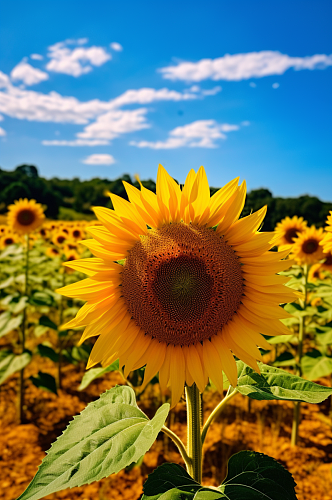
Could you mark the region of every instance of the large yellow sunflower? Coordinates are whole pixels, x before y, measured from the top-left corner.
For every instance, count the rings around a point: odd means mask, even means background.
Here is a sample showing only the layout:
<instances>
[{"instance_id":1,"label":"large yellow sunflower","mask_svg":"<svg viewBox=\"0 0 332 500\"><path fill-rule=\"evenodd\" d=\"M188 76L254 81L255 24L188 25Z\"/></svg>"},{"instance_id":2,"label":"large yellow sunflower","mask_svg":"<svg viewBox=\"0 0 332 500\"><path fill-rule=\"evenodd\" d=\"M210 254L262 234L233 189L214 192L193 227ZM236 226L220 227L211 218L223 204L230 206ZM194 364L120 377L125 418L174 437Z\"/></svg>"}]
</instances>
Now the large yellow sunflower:
<instances>
[{"instance_id":1,"label":"large yellow sunflower","mask_svg":"<svg viewBox=\"0 0 332 500\"><path fill-rule=\"evenodd\" d=\"M84 242L96 258L76 260L64 265L89 275L87 279L60 289L58 293L88 301L73 319L62 328L86 327L80 343L93 336L99 335L91 353L87 369L99 362L106 366L118 358L126 376L133 370L145 365L144 387L158 371L161 389L171 388L173 407L182 395L185 383L190 386L195 382L202 393L210 377L220 392L223 388L223 370L234 387L237 383L237 371L233 354L259 372L257 362L261 357L258 347L270 348L261 334L272 335L289 334L288 329L278 320L290 316L278 304L295 300L295 292L283 285L289 279L275 274L289 267L291 261L280 261L288 252L268 252L274 244L274 233L258 232L266 212L266 207L238 221L244 205L246 193L245 181L238 187L238 178L230 182L211 197L207 178L203 167L196 173L190 170L182 190L161 165L157 174L156 194L141 186L140 190L124 182L129 201L110 193L114 210L98 207L93 209L102 225L86 228L93 238Z\"/></svg>"},{"instance_id":2,"label":"large yellow sunflower","mask_svg":"<svg viewBox=\"0 0 332 500\"><path fill-rule=\"evenodd\" d=\"M28 234L38 228L42 225L45 218L43 210L42 205L38 203L34 200L29 200L26 198L24 199L16 200L13 204L8 206L7 222L10 228L14 231L20 234Z\"/></svg>"},{"instance_id":3,"label":"large yellow sunflower","mask_svg":"<svg viewBox=\"0 0 332 500\"><path fill-rule=\"evenodd\" d=\"M298 264L312 264L316 263L323 258L323 250L320 244L322 240L323 236L323 229L321 228L318 229L314 226L312 226L301 233L296 239L294 244L292 248L292 255Z\"/></svg>"},{"instance_id":4,"label":"large yellow sunflower","mask_svg":"<svg viewBox=\"0 0 332 500\"><path fill-rule=\"evenodd\" d=\"M327 225L325 228L326 233L323 238L320 244L323 246L323 249L325 253L332 252L332 212L331 210L329 215L328 215L326 223Z\"/></svg>"},{"instance_id":5,"label":"large yellow sunflower","mask_svg":"<svg viewBox=\"0 0 332 500\"><path fill-rule=\"evenodd\" d=\"M279 247L279 251L290 249L293 245L297 236L305 230L307 226L307 222L301 217L293 216L292 218L288 217L284 218L277 224L275 228L276 238L275 244Z\"/></svg>"}]
</instances>

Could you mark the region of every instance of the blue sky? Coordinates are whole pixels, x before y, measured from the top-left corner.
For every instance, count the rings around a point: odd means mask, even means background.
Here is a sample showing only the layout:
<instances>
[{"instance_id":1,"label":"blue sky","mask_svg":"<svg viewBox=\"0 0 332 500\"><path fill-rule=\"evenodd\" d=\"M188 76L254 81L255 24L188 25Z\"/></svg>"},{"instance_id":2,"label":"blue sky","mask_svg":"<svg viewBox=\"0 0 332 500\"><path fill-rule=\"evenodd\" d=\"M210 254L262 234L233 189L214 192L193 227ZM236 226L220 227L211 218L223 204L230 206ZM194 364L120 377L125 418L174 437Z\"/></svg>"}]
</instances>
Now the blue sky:
<instances>
[{"instance_id":1,"label":"blue sky","mask_svg":"<svg viewBox=\"0 0 332 500\"><path fill-rule=\"evenodd\" d=\"M266 187L278 196L296 196L307 193L332 201L331 129L332 41L330 26L332 5L330 1L213 1L99 1L34 1L29 3L18 0L14 2L2 2L0 46L0 167L10 170L23 163L36 164L42 176L86 179L98 176L112 179L125 173L138 174L143 178L155 178L159 162L182 183L189 169L205 165L210 184L217 187L239 175L247 180L248 189Z\"/></svg>"}]
</instances>

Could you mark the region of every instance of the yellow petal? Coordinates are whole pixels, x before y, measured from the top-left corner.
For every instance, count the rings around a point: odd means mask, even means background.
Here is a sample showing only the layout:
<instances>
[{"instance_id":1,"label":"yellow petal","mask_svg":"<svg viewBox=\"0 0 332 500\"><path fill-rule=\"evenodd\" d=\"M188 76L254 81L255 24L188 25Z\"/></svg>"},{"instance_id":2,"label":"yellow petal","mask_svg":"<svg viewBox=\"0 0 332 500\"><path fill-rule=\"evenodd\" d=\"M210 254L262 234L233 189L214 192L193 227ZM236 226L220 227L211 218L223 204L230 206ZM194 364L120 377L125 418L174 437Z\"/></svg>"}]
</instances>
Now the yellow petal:
<instances>
[{"instance_id":1,"label":"yellow petal","mask_svg":"<svg viewBox=\"0 0 332 500\"><path fill-rule=\"evenodd\" d=\"M267 206L264 207L252 214L236 221L225 233L225 239L231 243L232 245L236 244L240 244L245 242L252 238L255 233L260 227L265 217L267 209Z\"/></svg>"},{"instance_id":2,"label":"yellow petal","mask_svg":"<svg viewBox=\"0 0 332 500\"><path fill-rule=\"evenodd\" d=\"M207 339L203 343L203 349L204 363L207 368L208 373L209 377L216 387L218 391L222 394L223 390L223 376L221 360L218 352L214 345Z\"/></svg>"},{"instance_id":3,"label":"yellow petal","mask_svg":"<svg viewBox=\"0 0 332 500\"><path fill-rule=\"evenodd\" d=\"M212 337L211 341L214 346L217 350L219 354L222 364L223 369L230 383L235 388L237 384L237 366L234 358L228 347L224 341L222 337L222 333L220 331L218 334Z\"/></svg>"},{"instance_id":4,"label":"yellow petal","mask_svg":"<svg viewBox=\"0 0 332 500\"><path fill-rule=\"evenodd\" d=\"M172 350L170 357L170 379L169 377L170 384L171 394L172 392L171 401L171 408L173 408L180 400L184 390L185 374L185 362L183 353L182 348L179 344L175 346L170 346L167 348Z\"/></svg>"}]
</instances>

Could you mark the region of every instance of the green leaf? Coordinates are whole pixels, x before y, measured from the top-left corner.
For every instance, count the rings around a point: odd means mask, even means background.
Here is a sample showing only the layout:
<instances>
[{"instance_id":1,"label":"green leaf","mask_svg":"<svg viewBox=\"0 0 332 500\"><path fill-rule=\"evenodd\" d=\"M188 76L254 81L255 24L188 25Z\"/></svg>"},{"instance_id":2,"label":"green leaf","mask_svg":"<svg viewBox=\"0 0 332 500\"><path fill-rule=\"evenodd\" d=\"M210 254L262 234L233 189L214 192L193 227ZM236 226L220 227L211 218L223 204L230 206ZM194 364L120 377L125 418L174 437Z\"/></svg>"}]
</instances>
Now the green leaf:
<instances>
[{"instance_id":1,"label":"green leaf","mask_svg":"<svg viewBox=\"0 0 332 500\"><path fill-rule=\"evenodd\" d=\"M28 297L26 296L20 296L22 297L17 297L18 300L16 300L16 298L11 302L10 309L13 314L17 314L24 310L28 301Z\"/></svg>"},{"instance_id":2,"label":"green leaf","mask_svg":"<svg viewBox=\"0 0 332 500\"><path fill-rule=\"evenodd\" d=\"M5 357L1 357L0 364L0 385L10 376L16 372L21 370L30 363L31 359L31 355L29 352L25 352L19 355L15 355L9 351Z\"/></svg>"},{"instance_id":3,"label":"green leaf","mask_svg":"<svg viewBox=\"0 0 332 500\"><path fill-rule=\"evenodd\" d=\"M46 357L50 359L54 362L58 362L59 358L59 356L57 352L51 347L47 345L43 344L39 344L37 347L39 355L43 357Z\"/></svg>"},{"instance_id":4,"label":"green leaf","mask_svg":"<svg viewBox=\"0 0 332 500\"><path fill-rule=\"evenodd\" d=\"M50 374L39 371L37 376L36 377L30 376L30 379L34 385L38 388L57 394L57 390L55 378L51 375Z\"/></svg>"},{"instance_id":5,"label":"green leaf","mask_svg":"<svg viewBox=\"0 0 332 500\"><path fill-rule=\"evenodd\" d=\"M137 406L134 391L126 386L117 386L103 393L98 400L89 404L69 425L65 431L52 446L31 483L18 500L39 500L45 496L63 489L87 484L101 479L119 471L133 462L138 460L152 445L165 422L170 406L166 404L159 408L154 417L150 420Z\"/></svg>"},{"instance_id":6,"label":"green leaf","mask_svg":"<svg viewBox=\"0 0 332 500\"><path fill-rule=\"evenodd\" d=\"M322 377L329 376L332 372L332 358L324 355L318 350L314 349L313 351L309 352L302 358L301 362L301 366L304 376L309 380L316 380Z\"/></svg>"},{"instance_id":7,"label":"green leaf","mask_svg":"<svg viewBox=\"0 0 332 500\"><path fill-rule=\"evenodd\" d=\"M0 289L3 289L9 286L14 282L14 278L12 276L8 278L4 281L0 283Z\"/></svg>"},{"instance_id":8,"label":"green leaf","mask_svg":"<svg viewBox=\"0 0 332 500\"><path fill-rule=\"evenodd\" d=\"M330 330L325 331L325 333L316 333L316 340L319 344L323 345L327 345L332 344L332 329L328 329Z\"/></svg>"},{"instance_id":9,"label":"green leaf","mask_svg":"<svg viewBox=\"0 0 332 500\"><path fill-rule=\"evenodd\" d=\"M48 316L44 315L39 318L39 325L45 326L54 330L57 331L58 327Z\"/></svg>"},{"instance_id":10,"label":"green leaf","mask_svg":"<svg viewBox=\"0 0 332 500\"><path fill-rule=\"evenodd\" d=\"M93 368L87 371L84 375L82 379L82 381L79 387L80 392L81 391L87 388L92 381L103 376L105 374L109 372L114 371L119 369L119 361L117 360L110 365L106 367L103 367Z\"/></svg>"},{"instance_id":11,"label":"green leaf","mask_svg":"<svg viewBox=\"0 0 332 500\"><path fill-rule=\"evenodd\" d=\"M7 311L3 313L2 312L0 319L0 337L1 337L11 332L17 328L19 327L22 322L23 318L23 315L21 314L15 317L11 318L11 314Z\"/></svg>"},{"instance_id":12,"label":"green leaf","mask_svg":"<svg viewBox=\"0 0 332 500\"><path fill-rule=\"evenodd\" d=\"M287 351L285 351L279 355L273 363L273 366L292 366L296 365L296 361L292 353Z\"/></svg>"},{"instance_id":13,"label":"green leaf","mask_svg":"<svg viewBox=\"0 0 332 500\"><path fill-rule=\"evenodd\" d=\"M73 346L71 353L72 358L76 361L82 361L87 362L92 348L92 344L84 344L80 346Z\"/></svg>"},{"instance_id":14,"label":"green leaf","mask_svg":"<svg viewBox=\"0 0 332 500\"><path fill-rule=\"evenodd\" d=\"M33 305L41 306L44 305L48 306L52 306L54 303L53 297L49 294L41 291L35 291L31 296L29 302Z\"/></svg>"},{"instance_id":15,"label":"green leaf","mask_svg":"<svg viewBox=\"0 0 332 500\"><path fill-rule=\"evenodd\" d=\"M49 328L41 325L37 325L34 329L34 335L38 338L44 334L49 330Z\"/></svg>"},{"instance_id":16,"label":"green leaf","mask_svg":"<svg viewBox=\"0 0 332 500\"><path fill-rule=\"evenodd\" d=\"M296 500L295 488L296 484L291 474L279 463L274 459L266 455L252 451L241 451L231 457L228 463L228 473L226 478L220 489L224 492L227 499L232 500Z\"/></svg>"},{"instance_id":17,"label":"green leaf","mask_svg":"<svg viewBox=\"0 0 332 500\"><path fill-rule=\"evenodd\" d=\"M296 335L292 334L290 335L283 335L272 337L267 337L266 340L272 345L282 343L292 342L293 343L298 343L298 339Z\"/></svg>"},{"instance_id":18,"label":"green leaf","mask_svg":"<svg viewBox=\"0 0 332 500\"><path fill-rule=\"evenodd\" d=\"M258 400L279 400L298 401L312 403L319 403L325 400L328 396L332 394L332 388L319 385L287 372L281 369L269 366L259 362L260 374L256 373L253 369L241 361L237 361L238 375L238 384L236 389L242 394Z\"/></svg>"}]
</instances>

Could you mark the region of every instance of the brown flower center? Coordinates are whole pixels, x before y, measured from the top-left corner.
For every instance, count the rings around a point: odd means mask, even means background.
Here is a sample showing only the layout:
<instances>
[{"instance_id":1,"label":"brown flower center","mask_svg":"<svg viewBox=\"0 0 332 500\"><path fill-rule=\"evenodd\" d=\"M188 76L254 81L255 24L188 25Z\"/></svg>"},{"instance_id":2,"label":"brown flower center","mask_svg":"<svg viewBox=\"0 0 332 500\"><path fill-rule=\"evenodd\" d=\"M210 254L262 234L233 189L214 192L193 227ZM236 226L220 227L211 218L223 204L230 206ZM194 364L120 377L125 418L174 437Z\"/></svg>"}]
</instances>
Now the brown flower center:
<instances>
[{"instance_id":1,"label":"brown flower center","mask_svg":"<svg viewBox=\"0 0 332 500\"><path fill-rule=\"evenodd\" d=\"M61 235L60 234L57 238L57 242L60 244L61 244L66 240L65 236Z\"/></svg>"},{"instance_id":2,"label":"brown flower center","mask_svg":"<svg viewBox=\"0 0 332 500\"><path fill-rule=\"evenodd\" d=\"M304 242L302 246L302 251L307 254L311 254L317 251L319 247L319 242L315 239L309 239L305 241Z\"/></svg>"},{"instance_id":3,"label":"brown flower center","mask_svg":"<svg viewBox=\"0 0 332 500\"><path fill-rule=\"evenodd\" d=\"M122 292L129 311L137 325L141 327L145 333L158 340L176 345L188 345L202 341L217 333L233 316L240 304L244 288L240 262L234 251L213 229L180 223L176 223L154 230L150 230L148 235L142 237L128 253L128 257L122 271Z\"/></svg>"},{"instance_id":4,"label":"brown flower center","mask_svg":"<svg viewBox=\"0 0 332 500\"><path fill-rule=\"evenodd\" d=\"M289 228L285 233L284 237L286 241L290 244L294 243L294 241L299 233L302 232L301 229L297 228Z\"/></svg>"},{"instance_id":5,"label":"brown flower center","mask_svg":"<svg viewBox=\"0 0 332 500\"><path fill-rule=\"evenodd\" d=\"M323 264L326 266L332 266L332 255L331 252L325 260L324 260Z\"/></svg>"},{"instance_id":6,"label":"brown flower center","mask_svg":"<svg viewBox=\"0 0 332 500\"><path fill-rule=\"evenodd\" d=\"M35 214L32 210L28 209L24 209L20 211L19 210L17 217L17 221L18 221L20 225L27 226L31 225L35 220Z\"/></svg>"},{"instance_id":7,"label":"brown flower center","mask_svg":"<svg viewBox=\"0 0 332 500\"><path fill-rule=\"evenodd\" d=\"M79 238L81 236L81 232L78 230L74 230L73 233L73 237L75 238Z\"/></svg>"},{"instance_id":8,"label":"brown flower center","mask_svg":"<svg viewBox=\"0 0 332 500\"><path fill-rule=\"evenodd\" d=\"M6 246L9 245L13 244L14 242L13 238L9 237L5 239L4 242L4 243Z\"/></svg>"}]
</instances>

